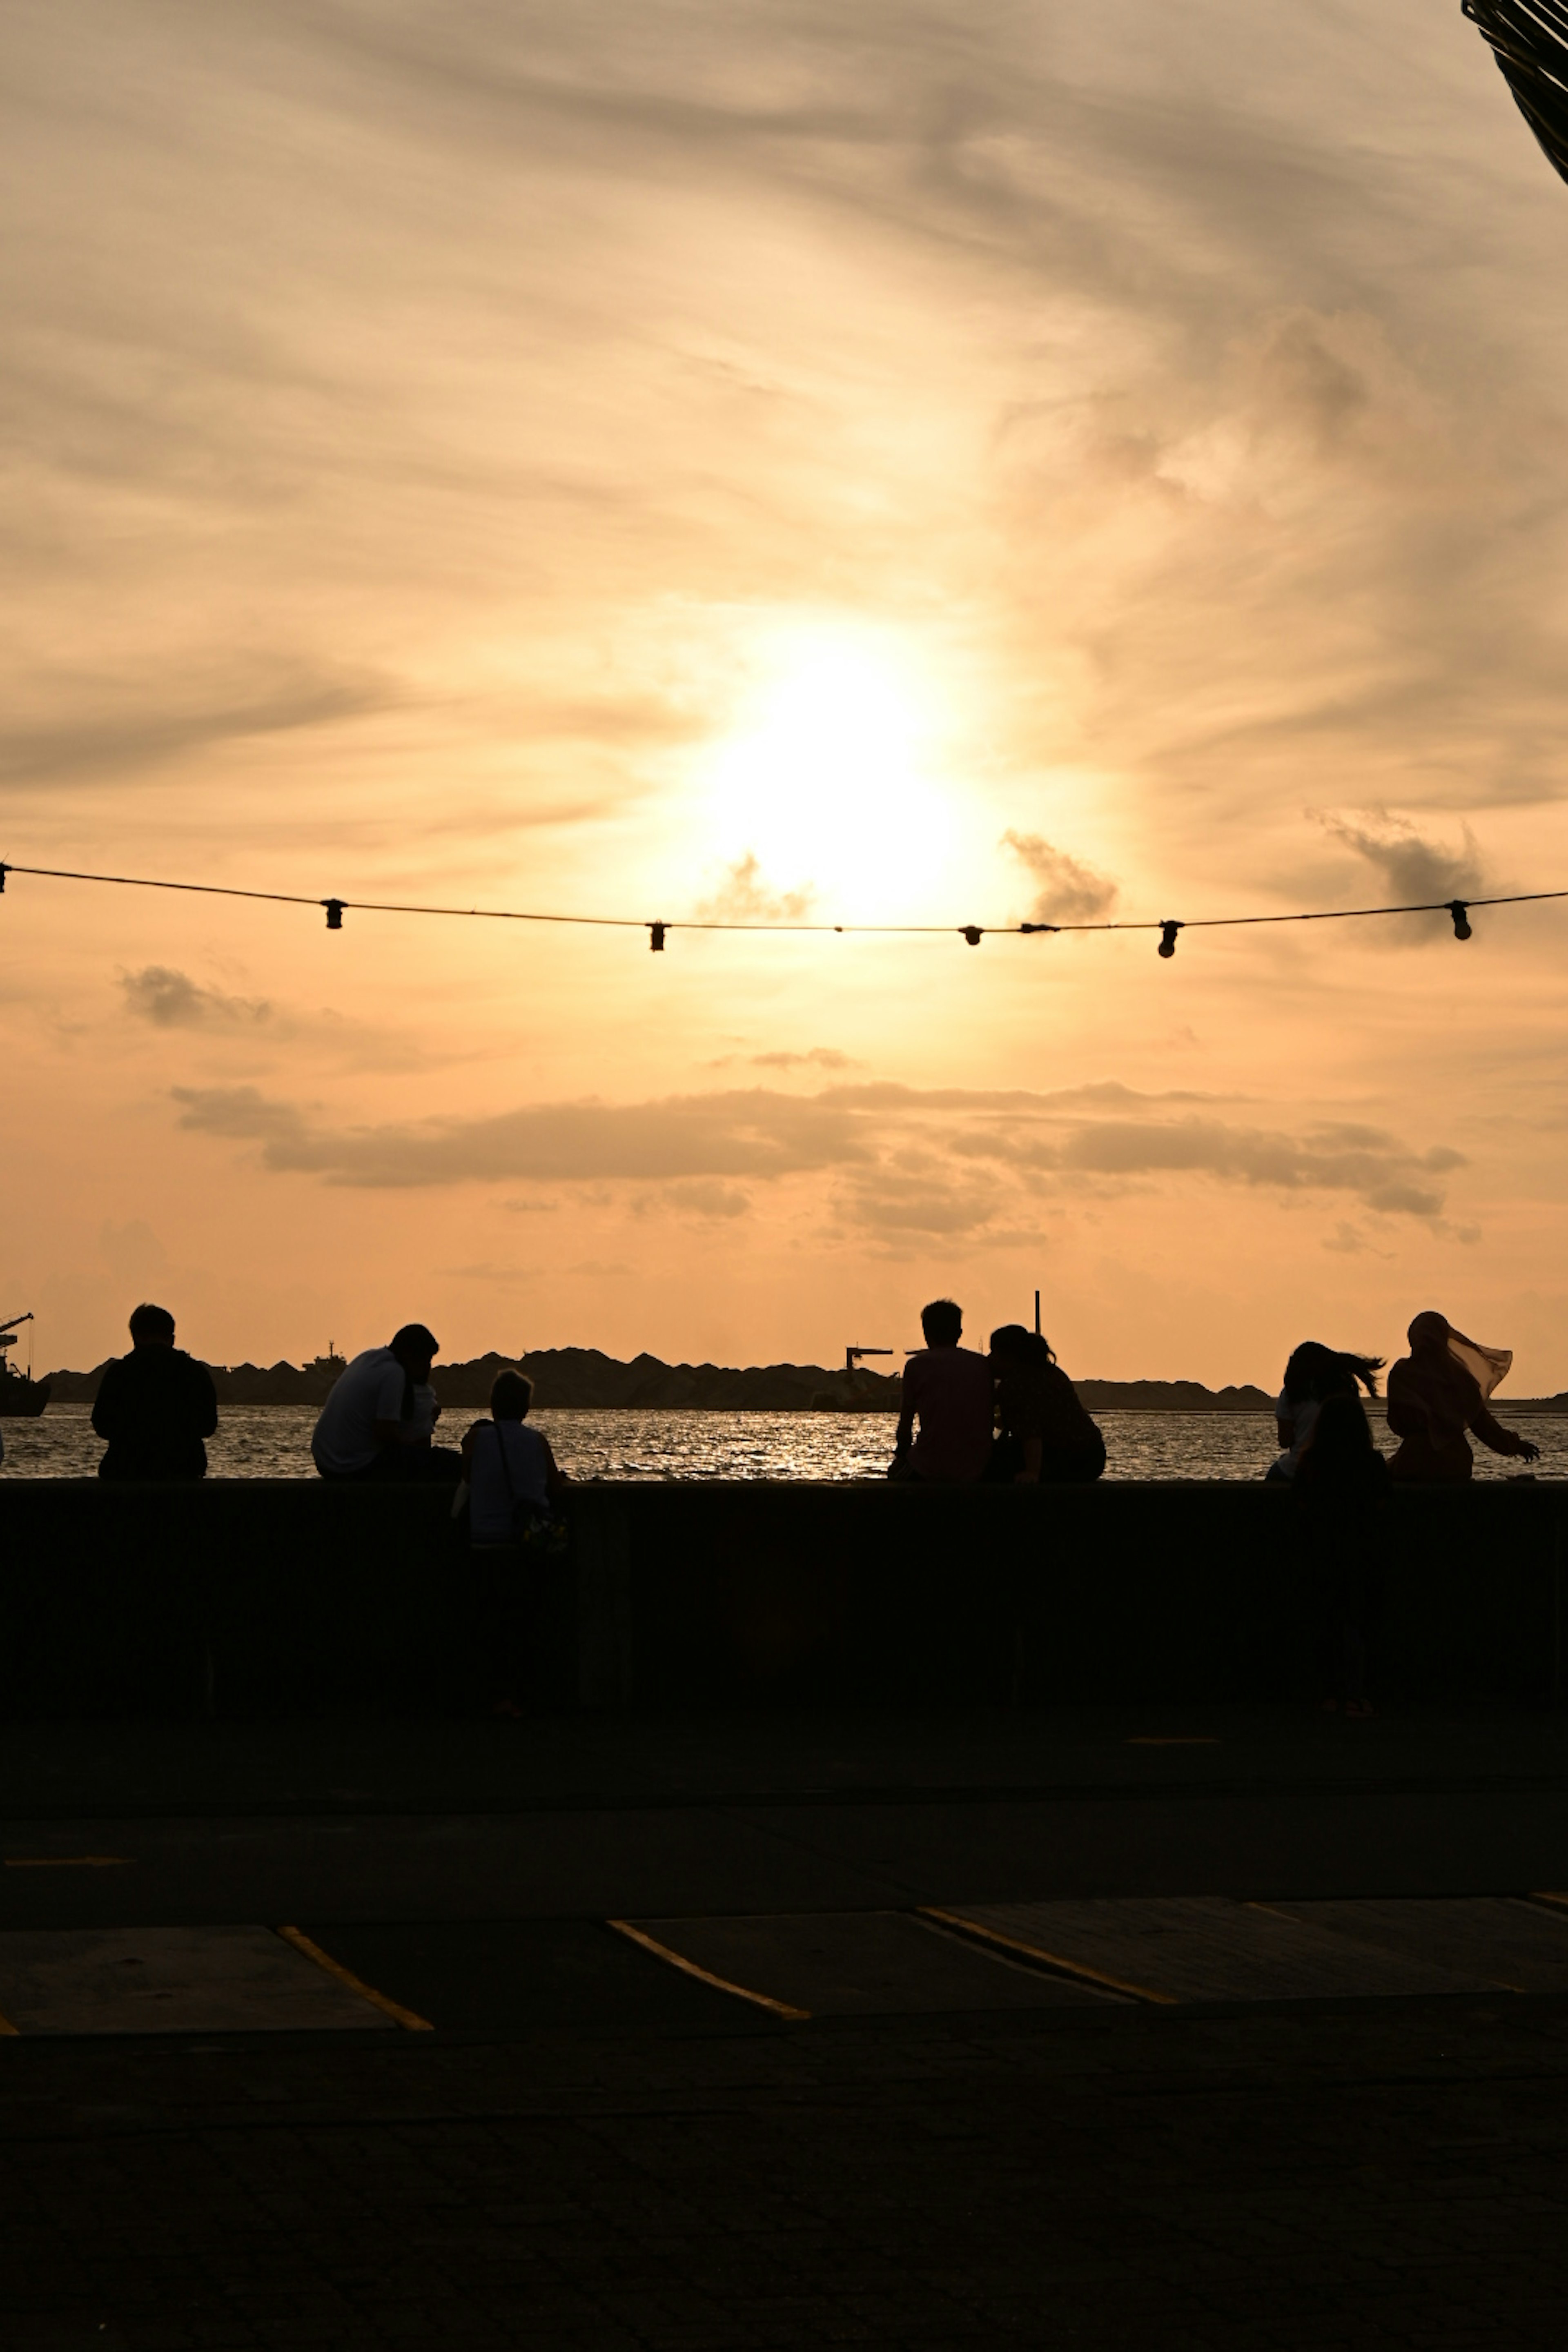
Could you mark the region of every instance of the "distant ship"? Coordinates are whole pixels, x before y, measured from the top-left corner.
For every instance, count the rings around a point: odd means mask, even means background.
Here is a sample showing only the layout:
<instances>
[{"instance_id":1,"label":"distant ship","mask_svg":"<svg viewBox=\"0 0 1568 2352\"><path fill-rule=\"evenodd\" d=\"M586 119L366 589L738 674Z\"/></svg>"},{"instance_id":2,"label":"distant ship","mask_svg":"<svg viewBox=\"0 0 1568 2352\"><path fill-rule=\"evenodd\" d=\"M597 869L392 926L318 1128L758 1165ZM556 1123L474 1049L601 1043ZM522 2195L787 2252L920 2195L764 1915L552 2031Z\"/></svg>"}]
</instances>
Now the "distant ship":
<instances>
[{"instance_id":1,"label":"distant ship","mask_svg":"<svg viewBox=\"0 0 1568 2352\"><path fill-rule=\"evenodd\" d=\"M34 1318L30 1311L0 1323L0 1416L19 1417L37 1417L43 1413L51 1391L48 1380L36 1381L13 1370L7 1351L16 1346L18 1326Z\"/></svg>"}]
</instances>

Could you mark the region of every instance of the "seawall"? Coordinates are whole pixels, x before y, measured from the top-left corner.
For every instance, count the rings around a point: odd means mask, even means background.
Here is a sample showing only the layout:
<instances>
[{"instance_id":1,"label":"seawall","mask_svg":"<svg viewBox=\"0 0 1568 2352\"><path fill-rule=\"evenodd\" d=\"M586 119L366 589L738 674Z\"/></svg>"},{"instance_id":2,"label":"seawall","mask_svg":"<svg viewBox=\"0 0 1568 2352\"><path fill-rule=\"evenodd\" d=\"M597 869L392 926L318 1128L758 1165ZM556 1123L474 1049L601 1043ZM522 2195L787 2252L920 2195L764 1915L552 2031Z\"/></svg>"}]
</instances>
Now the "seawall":
<instances>
[{"instance_id":1,"label":"seawall","mask_svg":"<svg viewBox=\"0 0 1568 2352\"><path fill-rule=\"evenodd\" d=\"M1104 1485L1089 1490L948 1489L842 1485L626 1483L574 1489L569 1554L538 1570L535 1696L559 1707L974 1705L1305 1698L1312 1694L1322 1599L1290 1494L1258 1484ZM10 1717L460 1712L488 1705L486 1600L440 1491L334 1487L295 1481L214 1481L199 1486L108 1487L95 1481L0 1483L0 1711ZM1379 1534L1383 1592L1372 1657L1373 1695L1386 1699L1491 1698L1530 1705L1561 1701L1568 1486L1524 1483L1396 1493Z\"/></svg>"}]
</instances>

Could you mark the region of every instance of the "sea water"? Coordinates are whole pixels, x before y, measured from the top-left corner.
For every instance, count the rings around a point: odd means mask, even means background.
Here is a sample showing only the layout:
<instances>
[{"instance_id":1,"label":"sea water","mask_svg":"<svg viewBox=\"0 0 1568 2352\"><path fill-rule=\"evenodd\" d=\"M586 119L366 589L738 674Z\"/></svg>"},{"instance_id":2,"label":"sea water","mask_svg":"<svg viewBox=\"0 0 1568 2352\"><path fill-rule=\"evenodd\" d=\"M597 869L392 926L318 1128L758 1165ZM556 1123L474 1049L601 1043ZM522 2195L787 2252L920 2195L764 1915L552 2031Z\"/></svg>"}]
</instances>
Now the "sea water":
<instances>
[{"instance_id":1,"label":"sea water","mask_svg":"<svg viewBox=\"0 0 1568 2352\"><path fill-rule=\"evenodd\" d=\"M728 1412L679 1410L542 1410L530 1418L549 1438L561 1466L575 1478L855 1480L882 1477L891 1453L896 1421L892 1413ZM1262 1476L1278 1448L1271 1415L1107 1412L1100 1413L1110 1479L1255 1480ZM208 1449L211 1475L223 1478L314 1476L309 1444L317 1412L312 1406L226 1407ZM6 1477L78 1477L94 1475L102 1449L85 1405L50 1406L39 1420L0 1420ZM1517 1424L1542 1448L1537 1476L1568 1476L1568 1416L1530 1415ZM1476 1474L1482 1478L1517 1477L1523 1465L1492 1455L1476 1444ZM440 1424L439 1437L455 1444L477 1413L452 1408ZM1394 1446L1380 1413L1373 1412L1373 1434L1385 1452ZM1500 1402L1500 1417L1508 1423L1507 1401Z\"/></svg>"}]
</instances>

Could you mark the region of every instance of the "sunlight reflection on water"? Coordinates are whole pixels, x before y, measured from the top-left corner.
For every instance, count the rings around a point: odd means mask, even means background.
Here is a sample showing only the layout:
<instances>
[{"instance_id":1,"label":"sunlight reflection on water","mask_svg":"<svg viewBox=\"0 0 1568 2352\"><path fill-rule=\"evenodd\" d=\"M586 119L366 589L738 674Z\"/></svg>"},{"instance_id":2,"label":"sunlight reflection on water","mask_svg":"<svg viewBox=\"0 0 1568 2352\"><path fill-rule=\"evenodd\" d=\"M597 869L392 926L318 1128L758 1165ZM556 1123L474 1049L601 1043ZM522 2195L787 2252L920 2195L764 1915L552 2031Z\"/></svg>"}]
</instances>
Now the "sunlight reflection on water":
<instances>
[{"instance_id":1,"label":"sunlight reflection on water","mask_svg":"<svg viewBox=\"0 0 1568 2352\"><path fill-rule=\"evenodd\" d=\"M881 1477L891 1453L893 1414L734 1413L675 1411L542 1411L533 1419L549 1436L561 1465L578 1478L847 1480ZM1110 1479L1166 1478L1243 1480L1261 1478L1276 1450L1272 1418L1264 1415L1106 1412L1101 1415ZM223 1477L309 1477L315 1474L308 1445L316 1413L311 1407L228 1408L208 1449L212 1475ZM86 1406L60 1406L36 1421L5 1420L5 1476L75 1477L94 1475L101 1451ZM1568 1475L1568 1417L1528 1416L1520 1424L1543 1449L1538 1475ZM1516 1465L1477 1448L1477 1476L1503 1478L1517 1474ZM476 1415L466 1409L447 1412L440 1433L454 1444ZM1373 1415L1374 1433L1386 1452L1392 1445L1380 1415Z\"/></svg>"}]
</instances>

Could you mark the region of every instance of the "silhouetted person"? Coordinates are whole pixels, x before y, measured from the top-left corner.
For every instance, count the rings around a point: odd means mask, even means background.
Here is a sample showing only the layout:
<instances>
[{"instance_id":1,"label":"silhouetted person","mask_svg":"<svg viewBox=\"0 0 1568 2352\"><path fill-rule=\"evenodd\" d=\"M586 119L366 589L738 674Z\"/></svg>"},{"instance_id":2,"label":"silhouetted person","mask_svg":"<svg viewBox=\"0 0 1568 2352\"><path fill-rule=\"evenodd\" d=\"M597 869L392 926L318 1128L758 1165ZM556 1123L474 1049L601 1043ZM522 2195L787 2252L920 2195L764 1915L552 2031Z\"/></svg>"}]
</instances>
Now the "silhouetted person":
<instances>
[{"instance_id":1,"label":"silhouetted person","mask_svg":"<svg viewBox=\"0 0 1568 2352\"><path fill-rule=\"evenodd\" d=\"M995 1407L1000 1427L986 1475L994 1481L1018 1483L1091 1483L1102 1475L1107 1459L1103 1439L1045 1338L1018 1324L994 1330L990 1342L991 1367L995 1377Z\"/></svg>"},{"instance_id":2,"label":"silhouetted person","mask_svg":"<svg viewBox=\"0 0 1568 2352\"><path fill-rule=\"evenodd\" d=\"M134 1481L203 1478L207 1467L204 1440L215 1432L218 1419L216 1390L208 1368L175 1347L175 1318L164 1308L143 1302L130 1316L131 1353L106 1365L92 1410L92 1427L108 1444L98 1470L100 1479Z\"/></svg>"},{"instance_id":3,"label":"silhouetted person","mask_svg":"<svg viewBox=\"0 0 1568 2352\"><path fill-rule=\"evenodd\" d=\"M1418 1314L1407 1329L1411 1353L1393 1365L1388 1381L1388 1425L1403 1441L1389 1467L1396 1482L1464 1483L1473 1476L1473 1457L1465 1434L1469 1430L1497 1454L1530 1461L1539 1458L1540 1447L1500 1425L1488 1411L1488 1399L1511 1366L1511 1351L1484 1347L1456 1331L1439 1312Z\"/></svg>"},{"instance_id":4,"label":"silhouetted person","mask_svg":"<svg viewBox=\"0 0 1568 2352\"><path fill-rule=\"evenodd\" d=\"M992 1371L986 1358L959 1346L963 1329L962 1308L944 1298L927 1305L921 1313L926 1348L909 1356L903 1374L901 1407L889 1476L927 1481L976 1481L984 1476L990 1458L993 1430Z\"/></svg>"},{"instance_id":5,"label":"silhouetted person","mask_svg":"<svg viewBox=\"0 0 1568 2352\"><path fill-rule=\"evenodd\" d=\"M517 1716L537 1679L541 1616L549 1587L540 1571L551 1549L564 1549L565 1532L549 1515L568 1482L559 1470L547 1438L526 1424L533 1382L513 1369L499 1373L490 1390L491 1420L474 1423L464 1435L462 1457L468 1484L469 1525L485 1666L497 1714Z\"/></svg>"},{"instance_id":6,"label":"silhouetted person","mask_svg":"<svg viewBox=\"0 0 1568 2352\"><path fill-rule=\"evenodd\" d=\"M470 1540L477 1548L513 1545L530 1523L544 1518L568 1481L557 1466L547 1437L525 1424L532 1396L533 1382L522 1373L509 1369L497 1375L490 1392L491 1420L476 1422L464 1435L461 1453L469 1488Z\"/></svg>"},{"instance_id":7,"label":"silhouetted person","mask_svg":"<svg viewBox=\"0 0 1568 2352\"><path fill-rule=\"evenodd\" d=\"M455 1484L463 1467L457 1450L434 1446L431 1434L439 1412L429 1378L439 1343L426 1327L412 1323L400 1328L389 1346L363 1351L349 1363L330 1391L315 1426L310 1448L321 1475L339 1481L436 1481Z\"/></svg>"},{"instance_id":8,"label":"silhouetted person","mask_svg":"<svg viewBox=\"0 0 1568 2352\"><path fill-rule=\"evenodd\" d=\"M1369 1637L1375 1619L1380 1587L1378 1530L1390 1489L1389 1465L1375 1447L1364 1409L1353 1387L1333 1391L1320 1402L1293 1477L1320 1618L1320 1660L1327 1708L1359 1717L1373 1713L1366 1691Z\"/></svg>"},{"instance_id":9,"label":"silhouetted person","mask_svg":"<svg viewBox=\"0 0 1568 2352\"><path fill-rule=\"evenodd\" d=\"M1331 1349L1322 1343L1309 1341L1299 1344L1287 1361L1282 1389L1276 1404L1278 1438L1283 1451L1265 1474L1269 1480L1292 1480L1310 1442L1321 1406L1331 1396L1357 1397L1358 1386L1375 1398L1377 1379L1384 1360Z\"/></svg>"}]
</instances>

